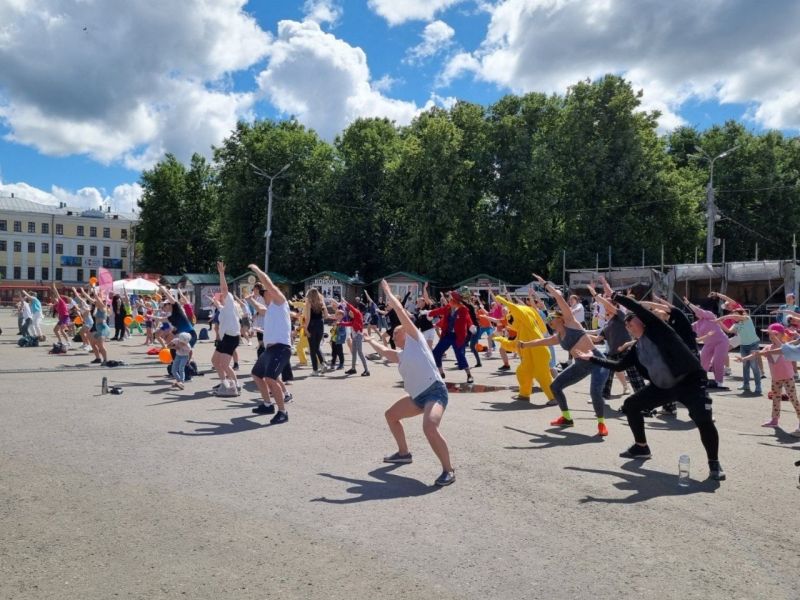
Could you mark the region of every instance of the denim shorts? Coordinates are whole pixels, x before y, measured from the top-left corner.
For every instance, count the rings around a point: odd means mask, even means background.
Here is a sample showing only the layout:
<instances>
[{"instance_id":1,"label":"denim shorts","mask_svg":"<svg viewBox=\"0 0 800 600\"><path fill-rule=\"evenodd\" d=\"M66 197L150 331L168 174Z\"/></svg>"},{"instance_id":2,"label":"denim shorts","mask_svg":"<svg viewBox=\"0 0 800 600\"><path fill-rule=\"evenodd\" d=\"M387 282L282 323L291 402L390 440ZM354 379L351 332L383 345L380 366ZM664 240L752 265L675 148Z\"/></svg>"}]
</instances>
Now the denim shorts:
<instances>
[{"instance_id":1,"label":"denim shorts","mask_svg":"<svg viewBox=\"0 0 800 600\"><path fill-rule=\"evenodd\" d=\"M266 349L258 358L251 371L251 374L262 379L270 379L277 380L290 361L291 355L291 350L290 346L283 344L270 344Z\"/></svg>"},{"instance_id":2,"label":"denim shorts","mask_svg":"<svg viewBox=\"0 0 800 600\"><path fill-rule=\"evenodd\" d=\"M415 405L424 410L426 404L430 402L437 402L446 408L448 403L448 394L446 386L443 382L436 381L419 395L412 399Z\"/></svg>"}]
</instances>

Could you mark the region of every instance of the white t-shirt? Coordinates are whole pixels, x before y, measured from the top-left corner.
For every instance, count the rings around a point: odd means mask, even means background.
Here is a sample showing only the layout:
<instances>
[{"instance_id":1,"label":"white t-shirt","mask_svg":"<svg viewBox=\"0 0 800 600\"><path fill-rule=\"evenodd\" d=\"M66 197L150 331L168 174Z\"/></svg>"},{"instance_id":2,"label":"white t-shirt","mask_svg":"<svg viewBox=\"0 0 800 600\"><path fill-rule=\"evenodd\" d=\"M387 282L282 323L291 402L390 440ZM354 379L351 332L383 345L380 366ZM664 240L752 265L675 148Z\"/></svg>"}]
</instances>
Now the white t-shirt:
<instances>
[{"instance_id":1,"label":"white t-shirt","mask_svg":"<svg viewBox=\"0 0 800 600\"><path fill-rule=\"evenodd\" d=\"M574 317L579 323L583 324L585 319L585 308L581 302L577 302L574 306L571 307L571 311Z\"/></svg>"},{"instance_id":2,"label":"white t-shirt","mask_svg":"<svg viewBox=\"0 0 800 600\"><path fill-rule=\"evenodd\" d=\"M25 301L22 301L22 313L21 315L23 319L32 319L32 312L29 303Z\"/></svg>"},{"instance_id":3,"label":"white t-shirt","mask_svg":"<svg viewBox=\"0 0 800 600\"><path fill-rule=\"evenodd\" d=\"M285 301L281 304L271 303L267 305L267 311L264 320L264 345L277 344L291 345L291 322L288 302Z\"/></svg>"},{"instance_id":4,"label":"white t-shirt","mask_svg":"<svg viewBox=\"0 0 800 600\"><path fill-rule=\"evenodd\" d=\"M223 300L222 307L219 314L219 329L220 335L239 336L240 332L240 326L238 313L235 300L230 292Z\"/></svg>"},{"instance_id":5,"label":"white t-shirt","mask_svg":"<svg viewBox=\"0 0 800 600\"><path fill-rule=\"evenodd\" d=\"M405 334L405 346L402 351L398 351L399 357L399 371L403 379L403 386L406 392L414 399L437 381L443 381L440 375L431 350L426 343L418 341L415 337Z\"/></svg>"}]
</instances>

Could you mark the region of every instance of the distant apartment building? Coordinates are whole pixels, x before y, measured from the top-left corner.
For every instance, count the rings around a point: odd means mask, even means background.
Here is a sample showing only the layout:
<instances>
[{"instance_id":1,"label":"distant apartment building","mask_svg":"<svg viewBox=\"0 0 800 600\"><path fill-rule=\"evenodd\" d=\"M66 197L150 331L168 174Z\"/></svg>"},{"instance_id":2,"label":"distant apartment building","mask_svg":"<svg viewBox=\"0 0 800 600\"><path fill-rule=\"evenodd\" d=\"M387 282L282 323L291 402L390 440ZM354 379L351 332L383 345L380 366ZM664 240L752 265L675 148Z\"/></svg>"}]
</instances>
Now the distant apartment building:
<instances>
[{"instance_id":1,"label":"distant apartment building","mask_svg":"<svg viewBox=\"0 0 800 600\"><path fill-rule=\"evenodd\" d=\"M0 301L9 302L17 289L45 289L55 282L59 288L86 285L91 277L96 276L100 266L108 269L116 279L124 278L130 272L133 249L133 228L137 221L129 217L97 209L90 210L71 208L65 205L51 206L12 196L0 196Z\"/></svg>"}]
</instances>

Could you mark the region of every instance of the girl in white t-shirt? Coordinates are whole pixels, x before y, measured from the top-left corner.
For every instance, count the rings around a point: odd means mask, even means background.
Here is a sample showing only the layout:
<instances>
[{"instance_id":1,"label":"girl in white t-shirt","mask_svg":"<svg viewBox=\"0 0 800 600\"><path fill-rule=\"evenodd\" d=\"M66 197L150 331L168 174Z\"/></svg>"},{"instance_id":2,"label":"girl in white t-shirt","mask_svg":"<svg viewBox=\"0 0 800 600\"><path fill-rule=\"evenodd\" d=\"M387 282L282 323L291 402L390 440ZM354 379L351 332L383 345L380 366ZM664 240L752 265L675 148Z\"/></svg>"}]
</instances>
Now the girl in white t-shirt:
<instances>
[{"instance_id":1,"label":"girl in white t-shirt","mask_svg":"<svg viewBox=\"0 0 800 600\"><path fill-rule=\"evenodd\" d=\"M423 414L423 432L442 466L442 473L435 481L435 486L451 485L455 480L454 470L450 461L449 449L446 441L439 431L439 426L448 402L447 389L440 375L431 350L401 303L392 293L388 284L383 280L380 285L389 305L394 310L400 321L400 326L395 328L393 338L398 350L391 349L368 336L364 339L382 356L391 362L398 363L404 389L409 393L386 411L385 418L398 446L398 452L384 458L384 462L396 464L407 464L412 462L412 456L408 448L401 420Z\"/></svg>"}]
</instances>

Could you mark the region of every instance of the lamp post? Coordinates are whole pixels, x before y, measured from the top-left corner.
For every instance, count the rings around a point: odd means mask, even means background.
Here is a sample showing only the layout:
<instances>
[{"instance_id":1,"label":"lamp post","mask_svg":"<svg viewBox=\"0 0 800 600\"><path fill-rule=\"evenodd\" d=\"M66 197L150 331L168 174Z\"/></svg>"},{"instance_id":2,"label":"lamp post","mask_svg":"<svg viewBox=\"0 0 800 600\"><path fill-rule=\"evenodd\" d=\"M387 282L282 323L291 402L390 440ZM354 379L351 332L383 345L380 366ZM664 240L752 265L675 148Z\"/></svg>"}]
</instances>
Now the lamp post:
<instances>
[{"instance_id":1,"label":"lamp post","mask_svg":"<svg viewBox=\"0 0 800 600\"><path fill-rule=\"evenodd\" d=\"M713 265L713 254L715 231L715 225L717 218L717 214L714 197L713 176L714 162L728 156L740 147L737 145L719 154L712 158L707 152L698 146L695 146L695 150L700 154L689 155L690 158L708 161L710 173L707 188L707 229L706 252L706 262Z\"/></svg>"},{"instance_id":2,"label":"lamp post","mask_svg":"<svg viewBox=\"0 0 800 600\"><path fill-rule=\"evenodd\" d=\"M269 274L269 260L271 233L272 204L273 198L273 184L274 180L282 176L292 163L285 164L278 172L273 175L269 175L262 169L251 163L249 164L257 175L269 181L268 192L267 222L264 236L265 238L265 265L264 272Z\"/></svg>"}]
</instances>

